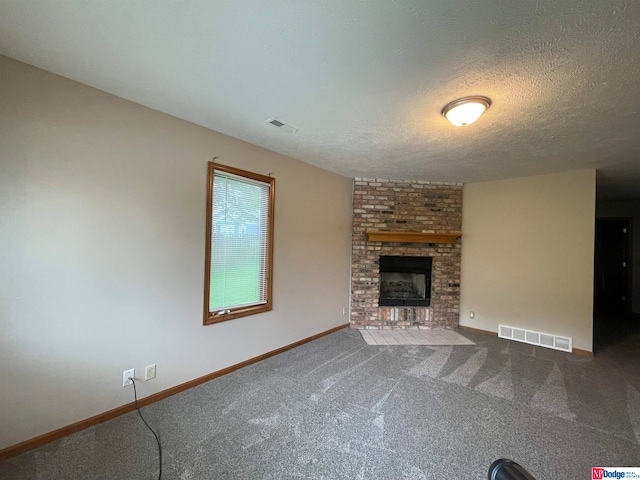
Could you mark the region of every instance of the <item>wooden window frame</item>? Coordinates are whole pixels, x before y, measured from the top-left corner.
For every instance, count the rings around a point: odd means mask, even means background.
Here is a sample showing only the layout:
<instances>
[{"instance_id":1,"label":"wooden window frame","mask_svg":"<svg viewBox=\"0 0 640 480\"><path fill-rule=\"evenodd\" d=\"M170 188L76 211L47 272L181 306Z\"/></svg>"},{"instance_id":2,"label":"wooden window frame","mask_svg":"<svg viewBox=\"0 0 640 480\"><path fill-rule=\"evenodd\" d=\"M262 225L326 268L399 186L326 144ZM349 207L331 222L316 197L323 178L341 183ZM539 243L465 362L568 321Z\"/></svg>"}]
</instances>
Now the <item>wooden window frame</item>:
<instances>
[{"instance_id":1,"label":"wooden window frame","mask_svg":"<svg viewBox=\"0 0 640 480\"><path fill-rule=\"evenodd\" d=\"M275 178L247 171L213 162L208 162L207 189L206 224L205 271L203 324L208 325L222 322L242 317L272 310L273 250L274 224L275 190ZM212 237L214 176L216 171L223 172L268 184L269 190L267 249L265 288L265 297L266 303L258 305L245 306L227 309L227 313L220 314L209 312L209 306L211 257Z\"/></svg>"}]
</instances>

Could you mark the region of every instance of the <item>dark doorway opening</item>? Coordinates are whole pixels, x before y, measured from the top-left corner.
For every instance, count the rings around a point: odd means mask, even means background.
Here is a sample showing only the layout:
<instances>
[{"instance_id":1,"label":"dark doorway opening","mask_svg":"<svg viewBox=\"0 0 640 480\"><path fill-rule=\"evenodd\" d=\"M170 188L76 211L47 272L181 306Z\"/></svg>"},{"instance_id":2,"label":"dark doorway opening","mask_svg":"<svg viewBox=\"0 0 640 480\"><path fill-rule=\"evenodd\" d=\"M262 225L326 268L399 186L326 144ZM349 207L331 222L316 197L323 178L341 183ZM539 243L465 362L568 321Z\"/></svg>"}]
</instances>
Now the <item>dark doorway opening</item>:
<instances>
[{"instance_id":1,"label":"dark doorway opening","mask_svg":"<svg viewBox=\"0 0 640 480\"><path fill-rule=\"evenodd\" d=\"M636 329L636 323L632 316L632 242L633 226L632 219L627 217L618 218L596 218L595 240L594 277L594 345L596 349L604 345L616 343Z\"/></svg>"},{"instance_id":2,"label":"dark doorway opening","mask_svg":"<svg viewBox=\"0 0 640 480\"><path fill-rule=\"evenodd\" d=\"M631 310L631 291L632 241L631 237L632 227L632 218L605 218L596 220L594 306L596 314L629 314Z\"/></svg>"}]
</instances>

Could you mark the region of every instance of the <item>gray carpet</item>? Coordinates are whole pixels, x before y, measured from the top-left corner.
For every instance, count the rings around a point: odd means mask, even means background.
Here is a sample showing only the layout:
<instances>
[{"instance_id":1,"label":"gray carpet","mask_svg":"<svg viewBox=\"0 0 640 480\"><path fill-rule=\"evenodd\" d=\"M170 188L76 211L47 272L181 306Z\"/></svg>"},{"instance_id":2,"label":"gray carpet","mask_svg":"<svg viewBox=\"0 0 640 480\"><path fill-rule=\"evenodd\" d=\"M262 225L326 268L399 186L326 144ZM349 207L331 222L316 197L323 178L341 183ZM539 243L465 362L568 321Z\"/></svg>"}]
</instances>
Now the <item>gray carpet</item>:
<instances>
[{"instance_id":1,"label":"gray carpet","mask_svg":"<svg viewBox=\"0 0 640 480\"><path fill-rule=\"evenodd\" d=\"M218 379L143 409L150 423L159 430L165 452L164 478L184 480L213 479L483 479L492 460L506 456L519 462L539 479L588 479L591 466L640 465L640 338L636 335L614 348L606 348L592 359L467 332L462 333L477 344L473 346L367 346L358 331L344 330ZM152 479L157 478L155 440L133 412L0 464L0 478L8 480L101 479Z\"/></svg>"}]
</instances>

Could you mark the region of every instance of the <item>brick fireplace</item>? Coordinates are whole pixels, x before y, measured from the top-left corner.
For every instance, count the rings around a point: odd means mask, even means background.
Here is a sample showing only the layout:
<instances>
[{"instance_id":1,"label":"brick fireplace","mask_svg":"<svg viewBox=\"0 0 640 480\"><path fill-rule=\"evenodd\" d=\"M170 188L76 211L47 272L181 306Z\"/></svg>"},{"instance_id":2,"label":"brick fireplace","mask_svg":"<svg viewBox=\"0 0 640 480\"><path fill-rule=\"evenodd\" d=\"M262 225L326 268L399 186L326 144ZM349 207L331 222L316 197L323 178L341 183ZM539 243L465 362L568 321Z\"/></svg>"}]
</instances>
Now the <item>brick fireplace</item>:
<instances>
[{"instance_id":1,"label":"brick fireplace","mask_svg":"<svg viewBox=\"0 0 640 480\"><path fill-rule=\"evenodd\" d=\"M461 229L462 211L462 184L419 181L396 181L380 179L356 178L354 182L352 244L351 327L360 329L423 328L454 328L458 326L459 308L461 244L455 235L436 235L460 233ZM414 260L407 258L399 269L403 272L409 272L408 266L430 264L431 280L427 279L429 302L400 302L390 306L386 300L379 304L381 281L380 256L383 256L383 266L390 261L386 258L409 257L419 257ZM395 277L398 285L410 281L401 274ZM416 284L422 288L422 279Z\"/></svg>"}]
</instances>

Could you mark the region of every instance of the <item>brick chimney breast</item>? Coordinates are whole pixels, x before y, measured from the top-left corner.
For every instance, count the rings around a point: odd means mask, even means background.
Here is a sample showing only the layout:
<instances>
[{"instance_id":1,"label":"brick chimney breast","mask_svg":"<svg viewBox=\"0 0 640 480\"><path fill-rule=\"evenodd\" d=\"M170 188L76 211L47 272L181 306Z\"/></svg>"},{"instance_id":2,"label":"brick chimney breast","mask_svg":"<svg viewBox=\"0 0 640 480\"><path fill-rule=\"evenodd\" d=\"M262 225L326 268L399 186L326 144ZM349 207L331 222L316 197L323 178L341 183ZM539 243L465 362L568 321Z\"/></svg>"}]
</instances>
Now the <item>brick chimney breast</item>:
<instances>
[{"instance_id":1,"label":"brick chimney breast","mask_svg":"<svg viewBox=\"0 0 640 480\"><path fill-rule=\"evenodd\" d=\"M443 328L451 329L458 327L460 288L461 240L454 243L404 243L369 241L365 232L378 231L443 233L460 232L462 225L462 184L437 182L356 178L354 182L352 239L351 322L352 329ZM394 256L432 257L431 306L378 306L380 281L379 260L380 255Z\"/></svg>"}]
</instances>

